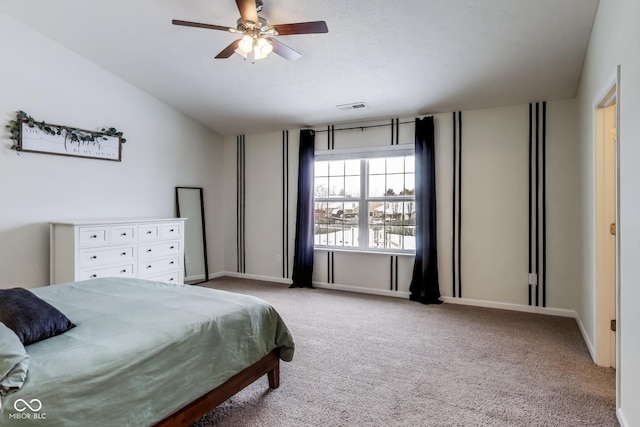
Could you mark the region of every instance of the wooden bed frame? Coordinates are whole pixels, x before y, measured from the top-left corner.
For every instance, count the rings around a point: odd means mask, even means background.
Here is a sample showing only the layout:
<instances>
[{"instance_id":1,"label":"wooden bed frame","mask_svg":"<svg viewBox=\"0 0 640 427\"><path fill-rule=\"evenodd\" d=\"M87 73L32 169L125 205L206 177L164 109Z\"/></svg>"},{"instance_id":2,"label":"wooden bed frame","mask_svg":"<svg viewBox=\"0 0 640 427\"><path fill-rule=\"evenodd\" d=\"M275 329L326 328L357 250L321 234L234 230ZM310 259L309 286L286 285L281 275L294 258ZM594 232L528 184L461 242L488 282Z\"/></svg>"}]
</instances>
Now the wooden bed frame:
<instances>
[{"instance_id":1,"label":"wooden bed frame","mask_svg":"<svg viewBox=\"0 0 640 427\"><path fill-rule=\"evenodd\" d=\"M280 383L279 348L276 348L258 361L232 377L223 384L207 393L158 423L154 427L188 426L213 409L267 373L270 388L274 389L278 388Z\"/></svg>"}]
</instances>

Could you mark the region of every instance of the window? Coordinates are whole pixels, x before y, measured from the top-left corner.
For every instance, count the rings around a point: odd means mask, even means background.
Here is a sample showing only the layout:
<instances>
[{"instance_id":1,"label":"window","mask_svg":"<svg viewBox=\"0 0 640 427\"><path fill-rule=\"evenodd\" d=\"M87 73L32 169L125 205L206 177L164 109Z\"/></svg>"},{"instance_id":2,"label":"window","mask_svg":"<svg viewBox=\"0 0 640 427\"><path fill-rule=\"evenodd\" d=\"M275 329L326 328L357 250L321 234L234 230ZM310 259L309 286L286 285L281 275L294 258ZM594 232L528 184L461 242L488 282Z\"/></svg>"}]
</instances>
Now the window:
<instances>
[{"instance_id":1,"label":"window","mask_svg":"<svg viewBox=\"0 0 640 427\"><path fill-rule=\"evenodd\" d=\"M415 162L413 152L406 149L399 150L369 153L365 158L355 158L359 153L331 155L317 155L314 167L314 247L342 248L358 250L415 252Z\"/></svg>"}]
</instances>

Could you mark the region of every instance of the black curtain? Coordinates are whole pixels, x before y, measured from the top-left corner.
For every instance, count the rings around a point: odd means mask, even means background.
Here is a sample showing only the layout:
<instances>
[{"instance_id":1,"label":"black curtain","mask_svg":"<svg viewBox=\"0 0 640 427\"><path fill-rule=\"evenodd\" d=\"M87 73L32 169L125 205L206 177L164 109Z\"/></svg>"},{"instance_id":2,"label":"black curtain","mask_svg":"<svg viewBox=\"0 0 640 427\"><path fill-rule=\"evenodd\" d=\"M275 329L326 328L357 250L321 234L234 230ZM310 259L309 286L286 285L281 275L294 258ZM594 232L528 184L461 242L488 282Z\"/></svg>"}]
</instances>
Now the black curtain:
<instances>
[{"instance_id":1,"label":"black curtain","mask_svg":"<svg viewBox=\"0 0 640 427\"><path fill-rule=\"evenodd\" d=\"M313 198L314 190L314 154L315 134L314 130L302 129L300 133L298 189L295 244L292 279L293 283L290 288L302 287L313 288L312 282L314 246L314 202Z\"/></svg>"},{"instance_id":2,"label":"black curtain","mask_svg":"<svg viewBox=\"0 0 640 427\"><path fill-rule=\"evenodd\" d=\"M416 253L412 279L410 286L410 300L426 304L441 304L438 279L437 252L436 188L435 177L434 122L432 116L415 120L415 187Z\"/></svg>"}]
</instances>

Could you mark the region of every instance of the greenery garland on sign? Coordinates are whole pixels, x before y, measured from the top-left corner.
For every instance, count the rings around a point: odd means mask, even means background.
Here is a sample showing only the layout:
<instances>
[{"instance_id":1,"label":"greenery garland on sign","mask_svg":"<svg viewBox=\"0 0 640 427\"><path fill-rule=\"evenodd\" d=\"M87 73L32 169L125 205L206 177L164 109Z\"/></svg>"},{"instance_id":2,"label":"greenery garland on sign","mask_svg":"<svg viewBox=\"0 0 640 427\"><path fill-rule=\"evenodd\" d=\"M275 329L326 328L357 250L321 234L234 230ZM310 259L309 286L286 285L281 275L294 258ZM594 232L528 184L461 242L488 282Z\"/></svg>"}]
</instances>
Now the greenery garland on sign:
<instances>
[{"instance_id":1,"label":"greenery garland on sign","mask_svg":"<svg viewBox=\"0 0 640 427\"><path fill-rule=\"evenodd\" d=\"M67 141L79 143L89 143L98 141L100 139L106 139L105 136L118 137L123 145L127 140L123 137L123 133L112 127L108 128L102 128L100 132L94 132L82 130L76 128L64 126L48 124L43 121L39 122L34 119L23 111L18 111L15 120L9 121L9 125L5 126L9 129L10 134L10 138L13 142L11 149L18 151L21 150L20 142L21 124L26 123L29 128L37 127L42 131L50 135L63 135Z\"/></svg>"}]
</instances>

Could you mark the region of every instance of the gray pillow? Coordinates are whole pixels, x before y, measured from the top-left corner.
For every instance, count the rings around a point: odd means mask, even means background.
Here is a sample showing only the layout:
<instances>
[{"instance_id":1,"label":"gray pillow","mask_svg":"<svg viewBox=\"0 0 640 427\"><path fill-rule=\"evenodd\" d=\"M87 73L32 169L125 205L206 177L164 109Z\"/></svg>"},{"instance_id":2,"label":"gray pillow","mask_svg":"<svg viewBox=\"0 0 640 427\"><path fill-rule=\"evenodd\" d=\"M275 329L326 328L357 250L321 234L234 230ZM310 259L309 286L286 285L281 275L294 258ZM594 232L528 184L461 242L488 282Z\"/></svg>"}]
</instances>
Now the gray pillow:
<instances>
[{"instance_id":1,"label":"gray pillow","mask_svg":"<svg viewBox=\"0 0 640 427\"><path fill-rule=\"evenodd\" d=\"M13 331L25 346L63 333L76 326L61 312L28 290L21 288L0 289L0 321Z\"/></svg>"},{"instance_id":2,"label":"gray pillow","mask_svg":"<svg viewBox=\"0 0 640 427\"><path fill-rule=\"evenodd\" d=\"M18 338L16 334L2 323L0 323L0 395L4 396L9 393L18 390L23 384L26 378L29 364L29 358L23 345Z\"/></svg>"}]
</instances>

